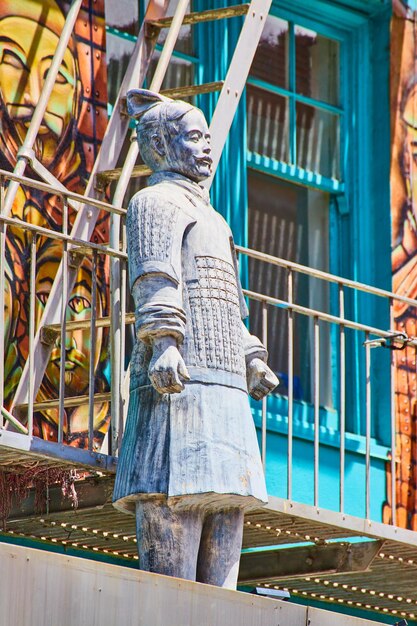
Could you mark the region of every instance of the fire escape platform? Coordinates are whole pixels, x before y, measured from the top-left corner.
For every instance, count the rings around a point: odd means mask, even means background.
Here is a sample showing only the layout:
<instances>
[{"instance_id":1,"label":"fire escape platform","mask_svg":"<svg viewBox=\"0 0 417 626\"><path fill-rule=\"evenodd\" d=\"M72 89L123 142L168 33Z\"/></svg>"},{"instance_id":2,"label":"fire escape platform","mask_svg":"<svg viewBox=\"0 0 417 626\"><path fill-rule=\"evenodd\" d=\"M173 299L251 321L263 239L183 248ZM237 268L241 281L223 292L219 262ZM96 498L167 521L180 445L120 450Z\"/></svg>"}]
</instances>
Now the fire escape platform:
<instances>
[{"instance_id":1,"label":"fire escape platform","mask_svg":"<svg viewBox=\"0 0 417 626\"><path fill-rule=\"evenodd\" d=\"M109 472L115 473L116 461L112 456L88 450L73 447L55 442L48 441L3 429L0 429L0 468L20 472L32 467L54 467L62 469L69 468L84 469L89 471L96 470L104 473Z\"/></svg>"},{"instance_id":2,"label":"fire escape platform","mask_svg":"<svg viewBox=\"0 0 417 626\"><path fill-rule=\"evenodd\" d=\"M411 620L417 617L417 533L410 531L288 501L272 497L267 507L252 511L246 515L240 578L241 583L274 589L287 590L290 594L308 601L315 600L357 609L369 610L371 620L373 610ZM0 541L11 542L27 538L44 549L58 550L79 556L112 559L131 568L137 563L135 528L135 517L119 513L111 504L114 476L97 471L75 485L80 506L75 510L69 500L63 499L60 485L49 487L47 509L42 515L35 512L35 493L31 491L26 499L16 504L11 512L4 532L0 534ZM359 556L355 565L346 568L329 565L329 553L336 544L340 544L340 549ZM7 449L1 446L0 457L2 463ZM287 559L292 565L290 571L284 566ZM256 552L256 568L250 569Z\"/></svg>"}]
</instances>

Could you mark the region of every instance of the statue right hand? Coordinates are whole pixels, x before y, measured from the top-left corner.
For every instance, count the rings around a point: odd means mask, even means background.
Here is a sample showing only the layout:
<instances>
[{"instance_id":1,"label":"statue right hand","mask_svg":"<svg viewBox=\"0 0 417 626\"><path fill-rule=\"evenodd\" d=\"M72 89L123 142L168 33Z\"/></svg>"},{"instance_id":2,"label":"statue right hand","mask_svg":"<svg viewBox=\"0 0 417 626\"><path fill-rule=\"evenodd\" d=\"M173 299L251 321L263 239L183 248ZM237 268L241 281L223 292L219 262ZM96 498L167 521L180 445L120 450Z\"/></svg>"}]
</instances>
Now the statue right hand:
<instances>
[{"instance_id":1,"label":"statue right hand","mask_svg":"<svg viewBox=\"0 0 417 626\"><path fill-rule=\"evenodd\" d=\"M175 338L169 336L165 336L160 338L155 339L153 345L153 354L150 363L148 373L151 382L153 386L160 394L169 393L180 393L184 388L183 380L190 380L189 374L183 359L178 349Z\"/></svg>"}]
</instances>

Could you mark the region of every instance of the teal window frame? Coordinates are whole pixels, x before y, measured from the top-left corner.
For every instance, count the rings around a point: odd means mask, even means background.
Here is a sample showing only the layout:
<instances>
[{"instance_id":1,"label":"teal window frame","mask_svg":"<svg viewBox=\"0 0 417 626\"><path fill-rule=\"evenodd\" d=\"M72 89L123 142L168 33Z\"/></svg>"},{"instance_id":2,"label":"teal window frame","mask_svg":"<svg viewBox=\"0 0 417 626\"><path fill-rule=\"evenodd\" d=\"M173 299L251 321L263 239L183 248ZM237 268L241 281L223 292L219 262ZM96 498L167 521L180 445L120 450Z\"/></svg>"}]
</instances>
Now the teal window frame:
<instances>
[{"instance_id":1,"label":"teal window frame","mask_svg":"<svg viewBox=\"0 0 417 626\"><path fill-rule=\"evenodd\" d=\"M371 49L388 49L390 8L388 0L381 3L350 0L335 4L321 0L292 0L290 9L286 0L274 0L270 14L287 21L291 25L296 24L313 30L340 43L340 106L336 107L295 93L295 42L290 30L289 54L290 70L289 90L250 77L248 83L290 99L290 157L291 163L282 162L247 150L247 167L274 177L329 193L329 208L330 272L387 289L391 289L390 260L389 159L389 132L378 138L369 130L369 114L379 104L379 117L389 129L389 101L388 94L389 76L388 53L384 69L378 68L376 59L371 65ZM327 178L317 173L304 170L295 165L296 135L294 110L296 100L340 115L341 132L340 141L340 180ZM364 404L364 366L360 357L362 346L359 337L353 342L346 366L350 372L348 383L355 401L346 424L347 431L360 436L365 433L365 417L361 409ZM383 357L376 367L373 383L376 390L373 406L374 441L389 445L389 427L386 418L389 384L389 367L383 371ZM376 304L357 294L350 294L348 316L382 328L389 328L389 321ZM381 75L387 88L385 104L378 103L375 86ZM338 293L331 289L331 311L338 315ZM333 398L339 398L338 377L334 377ZM333 352L332 369L336 369L339 356L337 348ZM378 224L377 213L383 207L383 220ZM337 347L336 327L332 344ZM334 428L334 415L327 426ZM372 240L372 232L383 235ZM381 169L386 173L381 182ZM379 182L372 190L372 181ZM360 211L365 205L368 211ZM378 162L373 157L376 153Z\"/></svg>"},{"instance_id":2,"label":"teal window frame","mask_svg":"<svg viewBox=\"0 0 417 626\"><path fill-rule=\"evenodd\" d=\"M391 287L390 259L389 164L389 135L370 131L368 118L371 110L374 124L389 128L389 99L382 100L374 87L379 80L388 86L389 67L388 59L390 0L303 0L274 0L270 14L310 29L340 42L340 108L297 94L298 100L325 110L329 109L341 115L340 166L341 180L327 179L315 173L247 151L246 101L242 98L223 153L211 192L213 205L225 216L232 228L236 242L246 247L248 239L247 168L291 182L318 189L330 194L329 224L330 252L329 272L387 289ZM194 55L188 55L175 51L174 55L195 65L194 80L196 84L224 79L241 28L242 18L229 19L195 26ZM355 297L350 304L349 315L383 328L388 328L389 324L369 303ZM362 346L358 340L346 366L351 370L349 385L354 389L363 389L363 367L355 367ZM360 414L361 392L355 395L356 400L348 430L359 435L364 432L364 416ZM383 378L377 388L373 410L383 416L389 385ZM211 118L218 97L216 93L197 97L196 104ZM376 442L389 443L388 426L378 419L378 428L374 434ZM210 7L216 8L238 4L238 0L212 0ZM205 0L194 0L193 9L198 11L208 8ZM337 294L331 292L331 311L337 313ZM293 95L292 91L277 89L277 93L289 97ZM373 50L379 51L384 61L379 64ZM243 262L242 280L245 284L246 267ZM334 352L332 367L336 367L338 355ZM340 397L335 383L334 398ZM328 421L334 425L334 414ZM387 262L381 263L381 254ZM374 58L371 66L371 53Z\"/></svg>"},{"instance_id":3,"label":"teal window frame","mask_svg":"<svg viewBox=\"0 0 417 626\"><path fill-rule=\"evenodd\" d=\"M333 105L320 100L297 93L296 88L296 46L294 29L296 25L309 28L341 44L341 51L339 67L340 81L340 102L344 101L345 91L345 82L343 78L344 63L341 62L344 54L346 39L338 29L332 29L324 26L286 9L273 5L270 15L287 21L289 29L288 62L289 75L288 80L288 89L273 84L249 75L247 84L280 96L287 98L289 103L289 161L279 161L265 155L247 151L248 166L266 173L270 173L286 180L300 183L304 185L330 193L343 194L345 190L343 179L343 173L346 168L347 155L344 151L344 138L346 134L346 109L342 106ZM338 116L340 120L340 158L342 175L339 179L326 177L318 172L311 171L297 166L297 145L296 106L298 102Z\"/></svg>"}]
</instances>

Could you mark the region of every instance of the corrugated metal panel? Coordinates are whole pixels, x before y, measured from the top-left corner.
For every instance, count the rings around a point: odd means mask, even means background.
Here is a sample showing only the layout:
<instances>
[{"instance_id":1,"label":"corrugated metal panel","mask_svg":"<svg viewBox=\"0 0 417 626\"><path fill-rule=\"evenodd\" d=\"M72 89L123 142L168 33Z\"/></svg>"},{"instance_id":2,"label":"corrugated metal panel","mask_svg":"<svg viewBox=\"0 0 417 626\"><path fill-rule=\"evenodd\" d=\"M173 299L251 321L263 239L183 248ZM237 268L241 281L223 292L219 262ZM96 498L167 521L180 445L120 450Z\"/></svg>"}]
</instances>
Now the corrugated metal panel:
<instances>
[{"instance_id":1,"label":"corrugated metal panel","mask_svg":"<svg viewBox=\"0 0 417 626\"><path fill-rule=\"evenodd\" d=\"M0 623L19 626L78 626L83 623L92 626L167 626L259 626L276 626L281 623L290 626L304 626L307 622L307 610L311 626L360 626L364 624L376 626L376 622L361 620L251 595L111 565L15 546L0 544L0 559L2 566L2 582L0 588Z\"/></svg>"}]
</instances>

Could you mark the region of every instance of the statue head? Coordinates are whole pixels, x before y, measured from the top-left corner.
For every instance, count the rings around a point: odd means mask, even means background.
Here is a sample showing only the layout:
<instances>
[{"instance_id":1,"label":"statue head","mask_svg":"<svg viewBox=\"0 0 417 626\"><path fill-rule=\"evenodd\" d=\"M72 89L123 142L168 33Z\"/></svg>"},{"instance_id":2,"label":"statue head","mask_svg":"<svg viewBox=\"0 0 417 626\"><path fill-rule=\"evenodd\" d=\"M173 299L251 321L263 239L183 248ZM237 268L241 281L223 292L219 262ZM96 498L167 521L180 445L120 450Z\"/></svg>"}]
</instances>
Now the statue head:
<instances>
[{"instance_id":1,"label":"statue head","mask_svg":"<svg viewBox=\"0 0 417 626\"><path fill-rule=\"evenodd\" d=\"M137 138L141 155L145 163L154 171L170 171L179 173L196 182L202 181L210 176L212 161L211 156L210 135L207 123L201 110L185 102L172 100L161 95L144 89L136 89L128 92L127 96L128 112L130 116L137 120Z\"/></svg>"}]
</instances>

